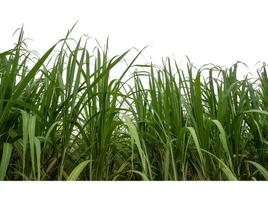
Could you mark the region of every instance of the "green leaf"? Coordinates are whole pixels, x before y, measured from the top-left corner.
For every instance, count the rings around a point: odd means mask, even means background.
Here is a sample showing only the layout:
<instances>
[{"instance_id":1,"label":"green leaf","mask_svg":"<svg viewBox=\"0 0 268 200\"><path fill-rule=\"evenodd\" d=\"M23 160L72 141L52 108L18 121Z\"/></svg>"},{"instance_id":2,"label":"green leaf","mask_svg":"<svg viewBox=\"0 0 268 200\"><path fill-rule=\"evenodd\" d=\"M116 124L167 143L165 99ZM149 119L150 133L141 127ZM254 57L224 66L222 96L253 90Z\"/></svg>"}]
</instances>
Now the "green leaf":
<instances>
[{"instance_id":1,"label":"green leaf","mask_svg":"<svg viewBox=\"0 0 268 200\"><path fill-rule=\"evenodd\" d=\"M222 144L224 150L228 157L228 162L229 166L233 171L233 165L231 157L229 150L229 147L228 146L226 134L223 127L222 128L222 124L217 120L211 120L217 127L219 129L220 133L219 138L220 136L220 140Z\"/></svg>"},{"instance_id":2,"label":"green leaf","mask_svg":"<svg viewBox=\"0 0 268 200\"><path fill-rule=\"evenodd\" d=\"M36 136L34 139L36 154L37 170L37 179L40 180L41 176L41 145L39 140Z\"/></svg>"},{"instance_id":3,"label":"green leaf","mask_svg":"<svg viewBox=\"0 0 268 200\"><path fill-rule=\"evenodd\" d=\"M266 180L268 180L268 170L266 169L261 165L253 161L247 161L256 167L259 172L263 175Z\"/></svg>"},{"instance_id":4,"label":"green leaf","mask_svg":"<svg viewBox=\"0 0 268 200\"><path fill-rule=\"evenodd\" d=\"M75 167L67 179L69 181L73 181L77 180L77 179L81 173L88 164L90 161L91 160L87 160L82 162L77 166Z\"/></svg>"},{"instance_id":5,"label":"green leaf","mask_svg":"<svg viewBox=\"0 0 268 200\"><path fill-rule=\"evenodd\" d=\"M2 156L0 167L0 180L4 180L7 171L11 156L13 147L12 146L12 145L8 143L4 143L3 147L3 151Z\"/></svg>"}]
</instances>

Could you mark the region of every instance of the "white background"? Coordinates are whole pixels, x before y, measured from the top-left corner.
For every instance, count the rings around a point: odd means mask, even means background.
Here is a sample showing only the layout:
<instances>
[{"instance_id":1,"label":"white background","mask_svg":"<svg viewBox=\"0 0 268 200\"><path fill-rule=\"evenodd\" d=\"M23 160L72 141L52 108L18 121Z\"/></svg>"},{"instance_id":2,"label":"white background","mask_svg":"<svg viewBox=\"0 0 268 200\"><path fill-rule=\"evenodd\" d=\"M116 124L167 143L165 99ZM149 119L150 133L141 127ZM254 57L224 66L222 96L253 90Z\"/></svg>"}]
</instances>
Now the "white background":
<instances>
[{"instance_id":1,"label":"white background","mask_svg":"<svg viewBox=\"0 0 268 200\"><path fill-rule=\"evenodd\" d=\"M122 181L114 182L65 182L59 182L55 181L45 182L32 182L28 181L22 182L1 182L0 185L1 199L16 200L67 200L118 200L234 200L258 200L267 199L267 183L263 182L223 182L217 181L213 182L205 181L199 181L185 182L187 181L175 182L168 181L162 182L158 181L152 182L126 182Z\"/></svg>"},{"instance_id":2,"label":"white background","mask_svg":"<svg viewBox=\"0 0 268 200\"><path fill-rule=\"evenodd\" d=\"M37 50L42 53L58 40L64 37L68 29L78 20L79 21L74 33L76 38L84 34L94 37L104 44L106 37L109 36L110 40L111 53L120 53L132 47L142 48L147 45L152 45L145 53L153 62L161 64L161 57L166 56L174 57L179 61L187 55L195 65L199 66L211 62L215 64L229 66L239 60L244 62L250 66L254 66L259 60L268 61L268 10L267 1L255 0L250 1L246 0L165 0L161 1L135 0L130 1L126 0L77 0L71 1L47 0L43 1L31 0L9 0L0 2L0 52L12 47L12 42L16 41L12 35L15 29L24 25L26 37L33 39L29 43L31 48Z\"/></svg>"},{"instance_id":3,"label":"white background","mask_svg":"<svg viewBox=\"0 0 268 200\"><path fill-rule=\"evenodd\" d=\"M24 24L25 35L33 40L29 42L31 49L35 49L41 54L48 48L60 39L64 37L67 31L75 22L79 20L74 36L78 37L83 34L94 37L104 44L106 37L109 36L110 40L111 53L116 52L122 52L132 47L142 48L147 45L152 45L145 53L154 62L159 64L162 56L173 56L179 61L188 55L192 61L197 66L211 62L220 65L229 66L238 60L246 63L253 68L258 61L268 61L268 6L265 1L255 0L250 1L244 0L195 0L173 1L169 0L157 1L135 0L131 1L123 0L98 0L94 1L86 0L63 1L49 0L44 1L32 0L2 0L0 4L0 51L8 50L17 39L11 36L15 30ZM127 183L119 184L97 184L93 186L89 184L67 184L59 183L59 185L45 183L39 184L8 184L2 183L0 189L1 197L4 191L8 198L16 196L21 199L28 197L39 199L49 197L59 199L64 196L68 199L82 199L81 194L83 194L88 198L95 196L119 199L131 199L140 198L151 199L157 197L161 199L170 199L170 195L183 196L188 199L193 197L217 199L231 199L231 193L235 198L257 199L265 190L264 184L250 185L243 183L234 185L229 183L223 184L200 184L189 183L185 184L179 183L138 185Z\"/></svg>"}]
</instances>

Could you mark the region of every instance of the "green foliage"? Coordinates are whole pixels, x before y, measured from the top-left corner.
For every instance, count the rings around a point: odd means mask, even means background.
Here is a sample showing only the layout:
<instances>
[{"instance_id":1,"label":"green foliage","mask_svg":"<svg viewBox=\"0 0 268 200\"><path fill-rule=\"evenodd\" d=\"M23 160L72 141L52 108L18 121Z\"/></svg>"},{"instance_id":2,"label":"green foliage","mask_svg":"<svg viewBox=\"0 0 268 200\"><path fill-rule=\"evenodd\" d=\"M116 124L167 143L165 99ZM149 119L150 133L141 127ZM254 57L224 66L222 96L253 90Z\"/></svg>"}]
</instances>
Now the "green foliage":
<instances>
[{"instance_id":1,"label":"green foliage","mask_svg":"<svg viewBox=\"0 0 268 200\"><path fill-rule=\"evenodd\" d=\"M91 51L83 37L78 41L70 40L71 29L63 39L38 58L26 48L22 29L17 43L14 48L0 54L0 180L267 180L268 158L268 86L267 65L258 70L258 78L250 79L246 76L241 80L237 78L238 67L242 67L239 62L227 69L212 65L205 65L197 70L188 59L187 69L183 70L168 58L164 60L161 67L150 64L138 64L142 50L130 59L133 51L129 50L111 58L108 53L108 40L104 48L98 45ZM117 77L110 76L115 68L121 73Z\"/></svg>"}]
</instances>

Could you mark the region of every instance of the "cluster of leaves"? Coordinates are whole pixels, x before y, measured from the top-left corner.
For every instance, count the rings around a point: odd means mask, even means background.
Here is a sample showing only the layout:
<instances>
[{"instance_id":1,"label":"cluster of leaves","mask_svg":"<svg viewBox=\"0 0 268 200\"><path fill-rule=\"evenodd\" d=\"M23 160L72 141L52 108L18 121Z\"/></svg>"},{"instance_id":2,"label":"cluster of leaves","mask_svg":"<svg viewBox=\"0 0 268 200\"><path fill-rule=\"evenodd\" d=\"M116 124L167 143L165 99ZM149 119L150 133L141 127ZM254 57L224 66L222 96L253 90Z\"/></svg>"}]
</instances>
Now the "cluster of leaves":
<instances>
[{"instance_id":1,"label":"cluster of leaves","mask_svg":"<svg viewBox=\"0 0 268 200\"><path fill-rule=\"evenodd\" d=\"M0 180L264 180L268 178L268 78L265 65L258 71L259 76L254 81L246 77L242 80L237 79L238 62L227 70L217 66L205 66L197 70L188 62L186 71L180 70L176 62L172 63L168 57L161 68L150 64L136 64L141 51L129 62L123 62L129 50L118 56L108 57L108 43L104 49L98 46L91 53L87 48L87 43L80 39L73 49L68 42L70 30L65 38L52 47L41 57L34 62L31 57L32 53L25 48L22 30L15 48L0 54ZM111 70L122 63L126 65L119 78L113 79L110 75ZM125 77L133 66L137 69L132 75ZM60 46L59 52L54 50ZM29 68L29 63L35 63Z\"/></svg>"}]
</instances>

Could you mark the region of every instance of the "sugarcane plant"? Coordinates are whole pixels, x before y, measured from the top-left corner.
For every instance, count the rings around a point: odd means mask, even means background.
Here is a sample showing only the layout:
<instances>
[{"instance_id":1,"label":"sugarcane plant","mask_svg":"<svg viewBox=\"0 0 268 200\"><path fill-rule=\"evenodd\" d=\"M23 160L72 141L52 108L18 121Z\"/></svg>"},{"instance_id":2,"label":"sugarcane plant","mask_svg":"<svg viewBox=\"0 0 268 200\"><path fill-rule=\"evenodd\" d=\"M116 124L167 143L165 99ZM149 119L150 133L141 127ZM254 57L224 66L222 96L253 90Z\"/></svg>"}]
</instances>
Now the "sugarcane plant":
<instances>
[{"instance_id":1,"label":"sugarcane plant","mask_svg":"<svg viewBox=\"0 0 268 200\"><path fill-rule=\"evenodd\" d=\"M72 27L65 37L50 48L41 56L29 50L24 37L24 32L21 28L14 47L0 54L0 180L175 180L268 180L268 82L267 67L265 63L257 69L258 77L250 78L248 74L242 79L237 78L241 65L240 61L226 68L211 64L196 68L187 57L187 66L179 66L175 60L166 57L160 65L140 62L142 51L137 52L133 49L127 50L120 55L110 56L107 41L104 47L98 43L92 48L90 39L81 37L78 41L71 39ZM111 75L114 69L119 73L117 77Z\"/></svg>"}]
</instances>

